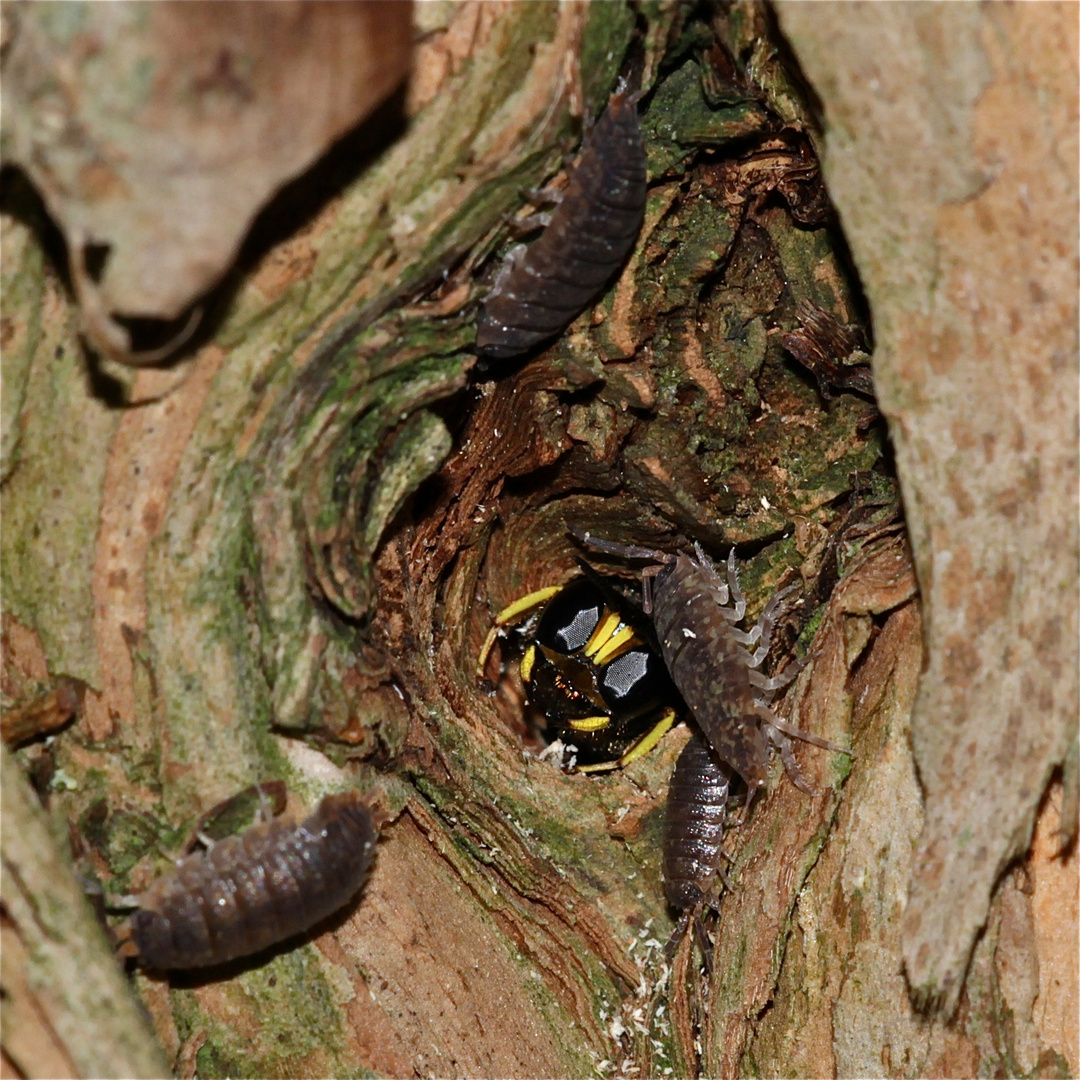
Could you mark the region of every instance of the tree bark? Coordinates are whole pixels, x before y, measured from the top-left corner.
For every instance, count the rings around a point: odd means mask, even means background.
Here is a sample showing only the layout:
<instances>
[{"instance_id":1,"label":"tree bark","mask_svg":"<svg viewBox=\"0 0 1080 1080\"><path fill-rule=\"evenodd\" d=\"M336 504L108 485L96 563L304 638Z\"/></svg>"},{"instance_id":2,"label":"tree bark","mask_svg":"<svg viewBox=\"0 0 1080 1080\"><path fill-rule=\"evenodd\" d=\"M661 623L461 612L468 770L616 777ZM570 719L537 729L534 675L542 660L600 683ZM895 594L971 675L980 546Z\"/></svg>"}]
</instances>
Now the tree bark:
<instances>
[{"instance_id":1,"label":"tree bark","mask_svg":"<svg viewBox=\"0 0 1080 1080\"><path fill-rule=\"evenodd\" d=\"M749 3L702 11L657 5L465 3L427 8L404 123L392 131L304 225L248 262L216 303L207 340L176 366L128 373L95 363L79 347L77 314L27 202L10 188L3 220L4 707L36 717L61 678L86 684L74 727L15 755L74 839L79 871L121 894L146 888L206 809L257 780L285 779L294 812L347 785L371 792L389 820L362 901L297 943L222 971L133 978L128 1006L144 1002L173 1071L189 1075L741 1075L1075 1074L1075 845L1060 856L1054 830L1076 831L1058 779L1075 710L1075 455L1076 345L1073 256L1048 238L1075 226L1075 190L1051 151L1076 98L1065 8L781 6L779 17L825 109L823 128L768 10ZM816 653L784 701L789 721L854 749L853 761L801 744L795 753L818 796L798 792L775 761L767 793L729 835L731 888L708 923L714 945L707 975L691 934L667 962L663 949L674 927L659 874L664 794L684 732L618 774L574 776L537 757L512 670L490 697L474 676L476 654L495 613L512 599L575 572L567 524L670 549L697 540L716 556L738 543L752 616L781 583L800 581L804 603L781 627L778 651ZM585 112L597 116L628 56L650 92L641 105L651 181L643 233L621 276L557 343L517 369L473 370L474 304L509 241L504 218L559 171ZM873 318L874 372L889 431L867 395L822 387L792 357L808 306L867 332ZM1012 537L1032 535L1030 566L987 600L970 672L957 675L955 603L1002 564L1002 514ZM940 837L961 818L981 851L945 898L928 899ZM8 873L26 856L10 842L37 811L9 808L4 782L5 911L35 973L29 916L8 906ZM70 926L64 948L97 971L110 963L105 942ZM959 551L961 511L977 522L978 548L954 582L941 553ZM814 150L824 148L829 182L851 249L820 204ZM1016 266L1000 258L1008 234L1033 306L999 307ZM96 1074L75 1037L62 1034L53 1050L83 1075ZM995 702L989 669L1002 649L1020 672ZM941 443L942 416L967 415L964 393L989 410ZM887 42L891 61L886 84L856 74ZM8 977L31 1006L53 975ZM986 439L988 428L1030 441L1007 455ZM4 1053L27 1076L49 1069L14 1054L5 1017ZM96 1035L105 1053L124 1037L105 1020ZM1025 460L1039 462L1040 488L1020 488ZM893 136L929 116L927 142ZM974 330L989 304L996 320L992 340ZM914 559L896 516L902 487ZM980 379L973 365L992 353L996 380ZM934 214L918 182L921 168L933 177ZM1002 208L1018 205L1039 225L1021 226ZM946 702L950 735L933 728ZM953 135L967 157L952 170ZM1006 729L1024 749L1007 757Z\"/></svg>"}]
</instances>

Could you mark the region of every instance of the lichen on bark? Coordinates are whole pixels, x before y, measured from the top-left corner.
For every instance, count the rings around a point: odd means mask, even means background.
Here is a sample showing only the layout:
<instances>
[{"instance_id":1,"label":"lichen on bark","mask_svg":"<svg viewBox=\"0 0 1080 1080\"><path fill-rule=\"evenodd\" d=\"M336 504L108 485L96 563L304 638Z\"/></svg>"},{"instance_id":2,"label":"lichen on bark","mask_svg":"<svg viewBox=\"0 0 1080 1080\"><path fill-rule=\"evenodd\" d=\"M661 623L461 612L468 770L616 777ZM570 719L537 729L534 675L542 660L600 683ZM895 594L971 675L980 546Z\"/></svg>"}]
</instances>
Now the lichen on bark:
<instances>
[{"instance_id":1,"label":"lichen on bark","mask_svg":"<svg viewBox=\"0 0 1080 1080\"><path fill-rule=\"evenodd\" d=\"M118 410L88 387L66 295L25 225L5 220L5 334L19 362L4 368L4 652L33 673L35 693L61 675L88 683L79 721L49 749L20 752L36 776L52 766L51 800L82 840L84 865L119 892L143 888L206 808L257 779L285 778L296 809L347 783L376 792L390 819L363 900L302 945L207 978L135 979L176 1068L206 1075L584 1075L709 1073L910 1075L947 1068L1056 1067L1031 1034L1031 977L1010 977L1007 963L1039 936L1016 895L995 912L966 1026L955 1031L914 1013L901 972L898 922L922 811L906 729L922 659L922 621L882 422L865 394L824 395L783 346L809 302L841 323L871 329L844 240L824 206L814 154L823 138L768 11L758 5L470 4L426 7L409 123L296 234L261 256L229 297L212 337L180 372L140 372L128 388L140 407ZM703 980L690 939L666 977L661 951L674 922L662 899L659 850L664 795L683 732L619 775L580 777L538 758L512 670L490 697L474 676L476 653L496 611L513 598L575 572L569 523L619 540L676 548L697 539L716 556L738 543L752 615L781 582L801 581L807 602L780 630L778 650L819 653L788 696L793 722L855 748L852 766L810 746L795 751L821 796L808 800L776 768L767 795L731 839L734 891L719 904L712 975ZM504 217L523 208L522 190L555 178L587 112L597 116L627 57L642 70L650 187L644 231L622 274L558 342L526 362L480 373L471 366L474 305L511 240ZM1017 1019L974 1034L1005 999Z\"/></svg>"}]
</instances>

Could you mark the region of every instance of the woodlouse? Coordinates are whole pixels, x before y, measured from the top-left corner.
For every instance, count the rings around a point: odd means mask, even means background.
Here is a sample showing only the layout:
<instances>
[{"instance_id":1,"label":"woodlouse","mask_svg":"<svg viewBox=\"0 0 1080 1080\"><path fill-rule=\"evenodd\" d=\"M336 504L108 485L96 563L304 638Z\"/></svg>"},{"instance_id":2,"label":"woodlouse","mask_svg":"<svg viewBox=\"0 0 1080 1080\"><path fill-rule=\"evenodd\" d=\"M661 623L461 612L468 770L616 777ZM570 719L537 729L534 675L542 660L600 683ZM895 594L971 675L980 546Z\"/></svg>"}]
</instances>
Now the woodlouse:
<instances>
[{"instance_id":1,"label":"woodlouse","mask_svg":"<svg viewBox=\"0 0 1080 1080\"><path fill-rule=\"evenodd\" d=\"M663 869L666 899L671 906L681 911L713 899L715 881L720 871L724 825L731 780L729 772L702 733L695 731L681 752L672 775L665 810L663 841Z\"/></svg>"},{"instance_id":2,"label":"woodlouse","mask_svg":"<svg viewBox=\"0 0 1080 1080\"><path fill-rule=\"evenodd\" d=\"M254 953L303 932L345 905L362 887L374 853L377 829L370 810L356 792L328 795L300 826L285 817L260 822L238 835L229 837L183 859L172 874L165 875L138 897L139 909L130 918L132 937L143 966L158 969L187 969L219 964Z\"/></svg>"},{"instance_id":3,"label":"woodlouse","mask_svg":"<svg viewBox=\"0 0 1080 1080\"><path fill-rule=\"evenodd\" d=\"M540 237L529 246L517 245L505 261L478 320L476 346L479 354L496 360L516 356L557 335L584 309L616 271L631 250L642 225L646 194L646 163L636 105L639 95L622 87L610 96L607 108L584 142L579 162L572 171L565 190Z\"/></svg>"},{"instance_id":4,"label":"woodlouse","mask_svg":"<svg viewBox=\"0 0 1080 1080\"><path fill-rule=\"evenodd\" d=\"M791 588L773 594L752 630L742 631L736 625L745 617L745 598L738 584L734 548L728 557L726 582L698 545L695 557L612 543L581 533L577 539L596 550L633 559L650 559L658 565L644 570L645 612L651 613L662 654L674 682L701 729L723 762L735 769L745 781L751 795L766 782L769 741L778 746L788 775L799 789L814 795L798 768L790 742L791 736L825 749L850 754L848 750L784 722L771 709L773 693L793 679L802 665L794 664L770 680L757 669L767 655L777 608ZM746 646L757 646L752 654Z\"/></svg>"}]
</instances>

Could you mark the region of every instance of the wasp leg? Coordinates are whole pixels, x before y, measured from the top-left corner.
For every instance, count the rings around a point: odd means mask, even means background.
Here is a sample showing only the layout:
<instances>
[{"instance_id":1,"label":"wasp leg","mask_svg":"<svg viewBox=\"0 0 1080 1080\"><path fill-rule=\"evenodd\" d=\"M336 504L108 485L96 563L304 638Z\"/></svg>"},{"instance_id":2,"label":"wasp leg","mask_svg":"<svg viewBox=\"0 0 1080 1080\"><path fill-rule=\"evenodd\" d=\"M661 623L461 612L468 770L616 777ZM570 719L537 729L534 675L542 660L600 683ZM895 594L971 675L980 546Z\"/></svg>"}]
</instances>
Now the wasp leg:
<instances>
[{"instance_id":1,"label":"wasp leg","mask_svg":"<svg viewBox=\"0 0 1080 1080\"><path fill-rule=\"evenodd\" d=\"M620 759L620 765L624 766L650 752L673 725L677 717L676 711L669 706L664 711L660 719L654 727L629 748Z\"/></svg>"},{"instance_id":2,"label":"wasp leg","mask_svg":"<svg viewBox=\"0 0 1080 1080\"><path fill-rule=\"evenodd\" d=\"M476 678L479 680L484 678L488 658L501 629L498 625L493 625L489 631L486 637L479 654L476 667Z\"/></svg>"},{"instance_id":3,"label":"wasp leg","mask_svg":"<svg viewBox=\"0 0 1080 1080\"><path fill-rule=\"evenodd\" d=\"M476 671L477 680L483 678L489 656L495 641L502 629L543 604L562 590L563 586L557 585L538 590L523 597L509 605L499 613L487 635L478 656Z\"/></svg>"},{"instance_id":4,"label":"wasp leg","mask_svg":"<svg viewBox=\"0 0 1080 1080\"><path fill-rule=\"evenodd\" d=\"M621 766L621 760L615 760L613 761L596 763L588 765L582 765L574 766L572 771L583 774L588 773L596 773L608 771L613 771Z\"/></svg>"},{"instance_id":5,"label":"wasp leg","mask_svg":"<svg viewBox=\"0 0 1080 1080\"><path fill-rule=\"evenodd\" d=\"M573 731L584 733L589 733L601 730L611 724L611 716L602 714L594 716L577 719L569 720L568 725Z\"/></svg>"},{"instance_id":6,"label":"wasp leg","mask_svg":"<svg viewBox=\"0 0 1080 1080\"><path fill-rule=\"evenodd\" d=\"M577 767L576 771L580 773L589 773L612 770L624 767L651 751L672 726L677 718L677 712L668 706L664 711L659 721L647 732L628 748L618 760Z\"/></svg>"}]
</instances>

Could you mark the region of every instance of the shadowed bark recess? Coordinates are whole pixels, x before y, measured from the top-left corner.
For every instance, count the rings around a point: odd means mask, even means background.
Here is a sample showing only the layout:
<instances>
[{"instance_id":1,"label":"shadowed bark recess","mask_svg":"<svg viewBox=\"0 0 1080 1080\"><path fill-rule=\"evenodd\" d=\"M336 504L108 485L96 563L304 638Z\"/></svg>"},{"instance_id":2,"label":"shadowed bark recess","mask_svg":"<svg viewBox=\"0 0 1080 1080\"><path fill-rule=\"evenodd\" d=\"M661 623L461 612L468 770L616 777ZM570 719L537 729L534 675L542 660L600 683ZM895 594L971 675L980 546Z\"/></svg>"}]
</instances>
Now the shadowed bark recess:
<instances>
[{"instance_id":1,"label":"shadowed bark recess","mask_svg":"<svg viewBox=\"0 0 1080 1080\"><path fill-rule=\"evenodd\" d=\"M258 780L285 780L291 811L302 817L324 793L352 785L372 794L388 821L362 898L306 937L219 970L132 979L177 1075L566 1076L1068 1074L1078 1059L1066 999L1076 968L1059 962L1077 857L1060 858L1051 833L1071 813L1045 781L1034 847L997 886L953 1026L915 1010L903 972L901 917L926 815L909 735L924 657L921 548L912 559L885 425L872 394L866 352L885 349L817 165L830 131L768 9L758 5L467 3L421 6L406 122L390 110L379 151L363 169L335 158L332 194L303 221L278 205L260 227L291 221L286 240L251 239L249 261L214 302L205 342L172 369L112 373L81 351L72 299L45 252L49 235L22 187L8 183L3 216L3 693L21 741L76 717L55 739L22 747L15 757L73 844L78 872L117 895L146 889L207 810ZM665 957L674 922L660 881L662 807L684 727L625 770L595 777L568 773L544 757L510 648L495 649L505 671L494 687L476 680L476 655L496 613L513 599L576 573L570 527L673 551L697 540L717 559L736 543L752 618L779 586L798 584L802 599L782 616L769 662L815 653L779 705L786 720L853 749L853 760L799 743L795 755L818 796L797 791L774 760L767 789L727 840L732 888L704 923L714 945L708 972L692 935ZM565 158L627 67L641 72L649 187L643 230L621 274L552 346L523 360L477 367L472 352L477 304L513 241L507 216L527 213L522 191L560 180ZM4 989L31 1011L50 976L29 948L18 979L4 971ZM34 939L5 897L5 935ZM86 964L111 964L104 940L86 942ZM640 568L596 558L635 589ZM77 1061L58 1033L50 1060Z\"/></svg>"}]
</instances>

